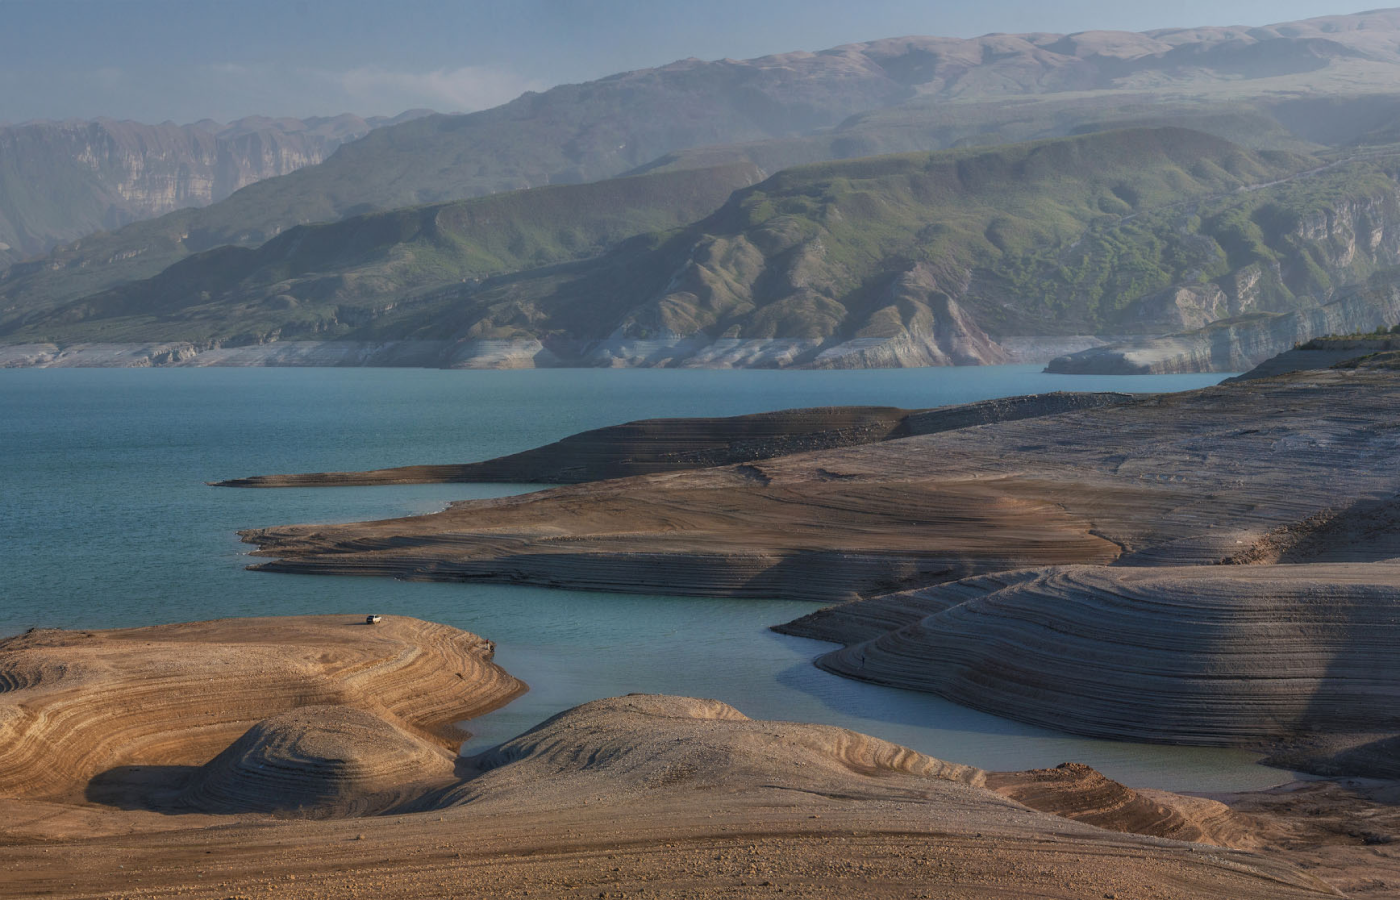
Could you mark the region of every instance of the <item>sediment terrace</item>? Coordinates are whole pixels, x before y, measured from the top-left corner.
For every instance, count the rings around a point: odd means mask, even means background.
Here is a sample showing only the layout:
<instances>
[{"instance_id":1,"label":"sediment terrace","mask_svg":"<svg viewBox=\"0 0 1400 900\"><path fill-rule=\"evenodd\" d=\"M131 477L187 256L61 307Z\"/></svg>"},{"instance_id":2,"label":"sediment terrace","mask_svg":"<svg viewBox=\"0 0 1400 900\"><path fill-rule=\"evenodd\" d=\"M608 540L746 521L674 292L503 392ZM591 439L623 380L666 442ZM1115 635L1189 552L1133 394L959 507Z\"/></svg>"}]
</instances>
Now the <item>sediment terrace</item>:
<instances>
[{"instance_id":1,"label":"sediment terrace","mask_svg":"<svg viewBox=\"0 0 1400 900\"><path fill-rule=\"evenodd\" d=\"M820 658L817 664L836 674L936 693L959 703L1039 725L1091 736L1143 741L1219 745L1259 744L1309 734L1400 733L1400 562L1367 564L1237 565L1198 567L1069 567L941 586L896 605L893 599L862 601L823 611L816 621L782 629L819 638L864 638Z\"/></svg>"},{"instance_id":2,"label":"sediment terrace","mask_svg":"<svg viewBox=\"0 0 1400 900\"><path fill-rule=\"evenodd\" d=\"M913 411L890 407L823 407L786 410L729 417L709 417L644 420L587 431L543 447L476 463L408 466L368 471L266 475L216 482L217 486L263 488L473 482L569 484L748 462L801 452L840 448L991 423L1032 418L1130 401L1131 395L1110 392L1090 393L1055 392Z\"/></svg>"},{"instance_id":3,"label":"sediment terrace","mask_svg":"<svg viewBox=\"0 0 1400 900\"><path fill-rule=\"evenodd\" d=\"M638 694L585 704L483 754L454 762L435 735L448 708L462 709L461 682L487 691L510 677L460 678L454 667L486 667L483 640L415 620L387 620L378 630L323 618L221 622L110 632L32 634L0 643L0 663L8 673L6 744L47 743L51 757L90 759L114 729L128 735L121 758L149 763L114 807L110 798L63 794L36 799L24 777L0 785L0 896L435 897L522 892L548 896L621 892L673 898L724 889L743 896L788 891L807 896L905 896L917 888L970 899L1027 894L1063 898L1146 891L1158 898L1194 898L1218 891L1245 899L1335 896L1330 887L1281 858L1156 838L1165 828L1211 840L1229 816L1172 794L1153 805L1089 770L1037 792L1032 804L1076 815L1047 815L984 787L988 774L837 727L752 720L720 701ZM148 761L192 760L231 735L228 706L255 715L240 698L265 673L289 684L286 692L264 697L265 717L200 768ZM121 708L126 714L97 728L15 730L33 713L62 711L59 693L71 709ZM385 705L327 704L317 684L359 683L352 699L387 695ZM151 705L153 681L178 699L179 716ZM207 662L201 678L191 678L189 659ZM1096 811L1115 831L1084 824ZM70 781L94 767L67 763Z\"/></svg>"},{"instance_id":4,"label":"sediment terrace","mask_svg":"<svg viewBox=\"0 0 1400 900\"><path fill-rule=\"evenodd\" d=\"M352 615L242 619L105 631L38 630L0 641L0 797L69 800L83 796L97 776L110 773L97 787L118 789L122 774L133 768L199 766L209 761L262 719L313 704L362 709L439 750L455 749L466 736L453 723L497 708L526 689L491 661L492 645L478 636L446 626L391 615L375 627Z\"/></svg>"},{"instance_id":5,"label":"sediment terrace","mask_svg":"<svg viewBox=\"0 0 1400 900\"><path fill-rule=\"evenodd\" d=\"M1400 493L1400 444L1391 420L1400 400L1400 378L1386 372L1354 370L1302 373L1013 421L1004 421L741 464L584 484L495 500L461 502L436 515L338 526L287 526L242 532L273 571L395 575L403 578L519 582L603 590L834 600L885 593L1006 570L1064 564L1173 565L1215 563L1318 513Z\"/></svg>"}]
</instances>

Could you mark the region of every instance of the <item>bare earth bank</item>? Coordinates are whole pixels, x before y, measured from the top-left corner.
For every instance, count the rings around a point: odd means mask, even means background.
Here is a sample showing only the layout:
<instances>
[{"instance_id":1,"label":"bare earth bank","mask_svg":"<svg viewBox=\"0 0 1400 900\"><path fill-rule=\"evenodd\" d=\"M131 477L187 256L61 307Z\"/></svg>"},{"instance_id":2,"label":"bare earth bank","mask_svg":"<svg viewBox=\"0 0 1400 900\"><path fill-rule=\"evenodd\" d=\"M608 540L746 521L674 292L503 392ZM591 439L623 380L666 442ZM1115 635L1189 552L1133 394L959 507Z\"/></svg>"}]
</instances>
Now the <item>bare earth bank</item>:
<instances>
[{"instance_id":1,"label":"bare earth bank","mask_svg":"<svg viewBox=\"0 0 1400 900\"><path fill-rule=\"evenodd\" d=\"M343 616L220 622L107 632L37 632L0 643L0 747L44 746L7 763L0 809L0 896L211 897L688 896L1203 897L1273 898L1335 896L1334 888L1291 862L1293 854L1350 887L1359 866L1375 884L1396 885L1387 845L1319 839L1314 820L1266 797L1234 800L1248 815L1210 800L1132 791L1082 767L994 776L839 728L752 720L719 702L642 694L585 704L479 756L454 761L441 751L453 741L441 720L488 707L519 685L489 663L489 644L473 634L394 617L374 629ZM264 709L238 700L253 685ZM268 694L276 680L296 688ZM266 716L238 734L247 717ZM54 729L55 718L78 727Z\"/></svg>"}]
</instances>

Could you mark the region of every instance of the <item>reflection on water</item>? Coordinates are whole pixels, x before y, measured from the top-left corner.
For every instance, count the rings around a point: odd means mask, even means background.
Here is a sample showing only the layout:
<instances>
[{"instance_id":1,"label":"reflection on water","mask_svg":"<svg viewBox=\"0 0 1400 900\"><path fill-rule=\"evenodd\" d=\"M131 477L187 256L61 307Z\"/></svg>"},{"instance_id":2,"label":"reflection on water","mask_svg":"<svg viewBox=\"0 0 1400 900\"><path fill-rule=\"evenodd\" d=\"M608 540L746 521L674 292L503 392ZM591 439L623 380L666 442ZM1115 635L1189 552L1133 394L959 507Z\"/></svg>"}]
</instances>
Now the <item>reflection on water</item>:
<instances>
[{"instance_id":1,"label":"reflection on water","mask_svg":"<svg viewBox=\"0 0 1400 900\"><path fill-rule=\"evenodd\" d=\"M634 691L701 695L725 700L751 716L831 723L864 731L948 759L1001 770L1082 761L1138 786L1207 790L1258 786L1286 780L1243 753L1088 741L1036 729L946 703L938 698L835 678L809 664L828 645L774 634L766 627L810 612L810 604L597 594L516 587L250 573L236 529L284 523L351 521L431 512L451 500L502 495L528 488L496 485L437 485L331 489L239 490L209 488L203 482L257 473L362 469L416 463L464 462L526 449L584 429L645 417L735 414L801 406L864 404L922 407L1049 390L1178 390L1213 383L1223 376L1077 377L1042 375L1033 366L841 372L590 370L451 372L432 370L0 370L0 505L7 517L0 544L8 568L0 594L0 635L33 626L110 627L233 616L344 612L412 615L472 630L498 642L498 661L533 689L508 707L472 722L470 750L505 739L578 702Z\"/></svg>"}]
</instances>

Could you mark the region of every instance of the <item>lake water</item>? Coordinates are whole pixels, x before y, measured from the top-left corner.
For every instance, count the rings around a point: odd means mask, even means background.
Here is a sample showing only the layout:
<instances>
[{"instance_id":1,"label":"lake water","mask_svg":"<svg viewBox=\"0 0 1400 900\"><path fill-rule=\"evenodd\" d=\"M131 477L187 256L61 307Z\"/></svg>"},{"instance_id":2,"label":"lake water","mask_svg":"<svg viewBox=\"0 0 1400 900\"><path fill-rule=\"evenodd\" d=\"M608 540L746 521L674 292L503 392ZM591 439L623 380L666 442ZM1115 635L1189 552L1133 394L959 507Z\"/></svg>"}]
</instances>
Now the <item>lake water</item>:
<instances>
[{"instance_id":1,"label":"lake water","mask_svg":"<svg viewBox=\"0 0 1400 900\"><path fill-rule=\"evenodd\" d=\"M526 487L455 485L269 490L217 489L203 482L263 473L363 469L409 464L465 462L527 449L579 431L638 418L737 414L803 406L861 404L924 407L1051 390L1178 391L1213 383L1226 376L1077 377L1044 375L1032 366L839 372L640 370L450 371L405 369L0 370L0 553L0 636L35 626L102 628L237 616L376 611L449 623L497 641L497 662L532 686L530 694L468 726L477 734L468 750L499 742L578 702L635 691L718 697L752 716L838 724L883 737L939 757L994 769L1020 769L1080 760L1137 786L1202 790L1243 789L1287 780L1244 752L1122 744L1059 735L958 707L933 696L863 684L821 673L809 661L832 645L772 634L767 628L816 608L806 603L602 594L516 587L252 573L236 529L286 523L351 521L432 512L452 500L514 493Z\"/></svg>"}]
</instances>

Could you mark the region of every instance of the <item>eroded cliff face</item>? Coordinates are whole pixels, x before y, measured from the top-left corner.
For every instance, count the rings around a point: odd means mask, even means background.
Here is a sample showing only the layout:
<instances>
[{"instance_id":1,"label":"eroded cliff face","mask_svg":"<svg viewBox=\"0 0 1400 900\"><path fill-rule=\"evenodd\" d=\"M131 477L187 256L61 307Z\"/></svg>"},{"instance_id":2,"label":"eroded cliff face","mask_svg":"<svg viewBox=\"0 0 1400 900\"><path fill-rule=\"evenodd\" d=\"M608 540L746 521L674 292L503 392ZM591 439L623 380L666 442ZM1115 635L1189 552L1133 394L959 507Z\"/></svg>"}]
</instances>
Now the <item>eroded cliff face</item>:
<instances>
[{"instance_id":1,"label":"eroded cliff face","mask_svg":"<svg viewBox=\"0 0 1400 900\"><path fill-rule=\"evenodd\" d=\"M1400 261L1400 190L1387 190L1306 212L1279 233L1272 242L1281 251L1277 260L1250 263L1208 283L1176 286L1146 297L1133 306L1129 330L1166 331L1166 335L1146 335L1051 359L1047 371L1066 374L1157 374L1247 370L1301 342L1329 334L1365 332L1400 322Z\"/></svg>"},{"instance_id":2,"label":"eroded cliff face","mask_svg":"<svg viewBox=\"0 0 1400 900\"><path fill-rule=\"evenodd\" d=\"M1364 285L1325 305L1284 313L1262 313L1223 320L1193 331L1114 344L1056 358L1047 367L1047 371L1063 374L1157 374L1246 371L1301 343L1328 334L1365 333L1376 327L1400 322L1400 269L1380 271Z\"/></svg>"},{"instance_id":3,"label":"eroded cliff face","mask_svg":"<svg viewBox=\"0 0 1400 900\"><path fill-rule=\"evenodd\" d=\"M181 126L170 123L155 125L105 119L90 121L36 122L0 128L0 265L50 250L57 244L183 208L209 205L254 182L320 163L343 143L357 139L387 120L345 115L327 119L270 119L253 116L228 125L207 121Z\"/></svg>"}]
</instances>

